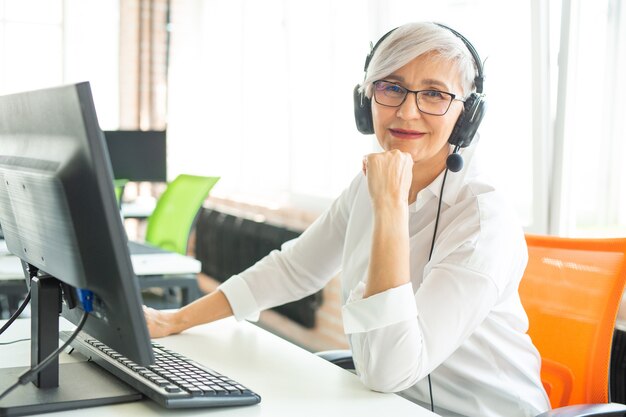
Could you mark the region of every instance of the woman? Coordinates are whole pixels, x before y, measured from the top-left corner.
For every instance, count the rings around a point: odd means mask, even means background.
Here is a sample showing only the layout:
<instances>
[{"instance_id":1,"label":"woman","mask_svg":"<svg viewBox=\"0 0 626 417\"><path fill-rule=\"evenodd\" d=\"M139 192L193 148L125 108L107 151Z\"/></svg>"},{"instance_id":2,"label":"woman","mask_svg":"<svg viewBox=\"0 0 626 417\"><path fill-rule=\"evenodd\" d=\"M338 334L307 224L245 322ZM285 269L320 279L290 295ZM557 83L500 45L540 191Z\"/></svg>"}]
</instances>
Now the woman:
<instances>
[{"instance_id":1,"label":"woman","mask_svg":"<svg viewBox=\"0 0 626 417\"><path fill-rule=\"evenodd\" d=\"M362 171L332 205L307 231L252 267L222 284L217 291L173 313L145 309L151 336L163 336L234 314L237 319L256 319L261 310L304 297L320 289L341 270L344 328L350 343L358 375L366 386L381 392L398 392L410 399L431 405L431 392L436 412L478 416L534 416L550 407L539 377L540 357L526 333L528 321L516 290L528 259L523 232L510 207L505 206L495 189L482 179L472 158L473 147L464 149L465 169L448 175L446 160L454 149L448 141L473 91L477 64L461 37L447 28L431 23L414 23L395 29L375 47L360 90L371 102L371 123L383 151L365 156Z\"/></svg>"}]
</instances>

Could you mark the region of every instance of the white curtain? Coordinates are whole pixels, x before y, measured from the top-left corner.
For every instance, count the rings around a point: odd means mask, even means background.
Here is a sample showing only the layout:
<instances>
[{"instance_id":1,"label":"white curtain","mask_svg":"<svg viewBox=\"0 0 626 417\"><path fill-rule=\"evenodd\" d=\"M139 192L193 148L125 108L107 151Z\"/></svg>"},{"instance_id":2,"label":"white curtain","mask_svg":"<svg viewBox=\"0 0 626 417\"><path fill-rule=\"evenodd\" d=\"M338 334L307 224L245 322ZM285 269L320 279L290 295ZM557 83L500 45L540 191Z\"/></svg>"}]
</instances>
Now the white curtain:
<instances>
[{"instance_id":1,"label":"white curtain","mask_svg":"<svg viewBox=\"0 0 626 417\"><path fill-rule=\"evenodd\" d=\"M623 158L626 153L626 56L626 4L620 0L587 1L583 0L573 0L563 4L560 42L561 46L559 97L555 130L556 149L562 152L555 156L555 195L557 202L552 208L551 233L574 236L626 236L626 165Z\"/></svg>"}]
</instances>

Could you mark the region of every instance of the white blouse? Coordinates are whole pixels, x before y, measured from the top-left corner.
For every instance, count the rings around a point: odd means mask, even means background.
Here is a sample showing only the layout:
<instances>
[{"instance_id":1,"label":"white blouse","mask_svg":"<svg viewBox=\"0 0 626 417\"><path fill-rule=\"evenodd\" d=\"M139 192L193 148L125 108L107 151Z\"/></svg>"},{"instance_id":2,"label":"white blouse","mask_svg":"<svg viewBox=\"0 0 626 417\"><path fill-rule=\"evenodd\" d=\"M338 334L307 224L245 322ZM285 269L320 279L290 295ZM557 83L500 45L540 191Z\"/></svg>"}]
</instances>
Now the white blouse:
<instances>
[{"instance_id":1,"label":"white blouse","mask_svg":"<svg viewBox=\"0 0 626 417\"><path fill-rule=\"evenodd\" d=\"M410 259L411 283L363 299L371 246L373 213L365 177L361 172L326 212L299 237L285 244L242 273L232 277L220 286L229 301L237 319L258 320L259 311L299 299L320 290L330 279L341 271L343 328L348 337L359 377L370 389L383 392L397 392L409 399L430 405L427 375L431 375L433 398L436 412L443 415L457 413L467 416L532 416L549 409L549 401L540 380L540 357L527 334L528 320L519 299L518 286L527 262L527 252L523 231L512 209L502 201L497 191L479 174L477 161L473 161L474 145L464 150L465 168L457 173L449 172L446 179L438 228L432 259L428 261L443 173L421 192L409 209Z\"/></svg>"}]
</instances>

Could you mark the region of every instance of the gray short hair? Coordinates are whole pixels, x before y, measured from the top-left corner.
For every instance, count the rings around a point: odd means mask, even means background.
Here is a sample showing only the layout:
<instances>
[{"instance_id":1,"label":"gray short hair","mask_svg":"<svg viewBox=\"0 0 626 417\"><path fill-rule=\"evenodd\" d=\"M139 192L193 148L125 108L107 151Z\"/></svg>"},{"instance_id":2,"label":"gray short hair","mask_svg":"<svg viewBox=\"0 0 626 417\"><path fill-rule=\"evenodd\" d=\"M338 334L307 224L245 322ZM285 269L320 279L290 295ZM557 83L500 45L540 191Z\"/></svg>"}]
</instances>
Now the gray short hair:
<instances>
[{"instance_id":1,"label":"gray short hair","mask_svg":"<svg viewBox=\"0 0 626 417\"><path fill-rule=\"evenodd\" d=\"M376 48L374 55L371 59L366 74L365 78L359 90L371 99L373 82L384 78L405 65L417 57L426 53L435 52L441 58L450 61L458 67L461 78L462 95L466 97L475 90L474 79L477 74L477 68L471 53L461 39L449 30L434 23L426 22L418 22L403 25L392 31Z\"/></svg>"}]
</instances>

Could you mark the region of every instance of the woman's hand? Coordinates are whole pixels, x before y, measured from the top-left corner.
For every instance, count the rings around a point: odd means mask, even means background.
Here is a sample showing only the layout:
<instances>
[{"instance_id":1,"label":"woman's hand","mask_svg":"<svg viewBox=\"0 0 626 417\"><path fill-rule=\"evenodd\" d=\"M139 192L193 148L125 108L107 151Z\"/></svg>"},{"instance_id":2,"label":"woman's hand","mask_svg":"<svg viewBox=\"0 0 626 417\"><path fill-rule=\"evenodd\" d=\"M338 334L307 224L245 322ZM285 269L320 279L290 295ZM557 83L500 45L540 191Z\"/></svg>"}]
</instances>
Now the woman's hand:
<instances>
[{"instance_id":1,"label":"woman's hand","mask_svg":"<svg viewBox=\"0 0 626 417\"><path fill-rule=\"evenodd\" d=\"M363 171L367 177L368 187L374 210L386 207L408 206L409 191L411 186L413 161L410 154L394 149L386 152L369 154L364 157L364 162Z\"/></svg>"},{"instance_id":2,"label":"woman's hand","mask_svg":"<svg viewBox=\"0 0 626 417\"><path fill-rule=\"evenodd\" d=\"M178 325L177 312L161 311L149 307L143 306L144 315L151 338L158 338L181 332L181 331Z\"/></svg>"},{"instance_id":3,"label":"woman's hand","mask_svg":"<svg viewBox=\"0 0 626 417\"><path fill-rule=\"evenodd\" d=\"M179 333L191 327L228 317L234 315L230 304L222 291L216 290L173 312L156 310L145 306L143 307L144 315L151 338L164 337L173 334Z\"/></svg>"}]
</instances>

